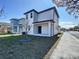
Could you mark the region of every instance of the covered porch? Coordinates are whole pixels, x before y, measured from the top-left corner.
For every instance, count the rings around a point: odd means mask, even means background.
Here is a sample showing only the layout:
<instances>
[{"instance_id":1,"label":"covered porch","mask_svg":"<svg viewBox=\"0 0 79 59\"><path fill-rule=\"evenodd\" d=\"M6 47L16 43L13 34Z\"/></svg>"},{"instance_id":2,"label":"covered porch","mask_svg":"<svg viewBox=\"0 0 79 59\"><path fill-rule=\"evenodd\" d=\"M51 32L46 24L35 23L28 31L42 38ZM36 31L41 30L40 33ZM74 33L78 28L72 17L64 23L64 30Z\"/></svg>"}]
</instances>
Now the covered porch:
<instances>
[{"instance_id":1,"label":"covered porch","mask_svg":"<svg viewBox=\"0 0 79 59\"><path fill-rule=\"evenodd\" d=\"M20 24L18 25L13 26L13 30L12 28L13 33L19 34L23 34L22 33L24 30L24 26Z\"/></svg>"},{"instance_id":2,"label":"covered porch","mask_svg":"<svg viewBox=\"0 0 79 59\"><path fill-rule=\"evenodd\" d=\"M34 22L34 25L33 30L34 28L33 32L34 34L32 35L41 36L48 36L49 37L54 35L54 22L50 21L47 21L43 22Z\"/></svg>"}]
</instances>

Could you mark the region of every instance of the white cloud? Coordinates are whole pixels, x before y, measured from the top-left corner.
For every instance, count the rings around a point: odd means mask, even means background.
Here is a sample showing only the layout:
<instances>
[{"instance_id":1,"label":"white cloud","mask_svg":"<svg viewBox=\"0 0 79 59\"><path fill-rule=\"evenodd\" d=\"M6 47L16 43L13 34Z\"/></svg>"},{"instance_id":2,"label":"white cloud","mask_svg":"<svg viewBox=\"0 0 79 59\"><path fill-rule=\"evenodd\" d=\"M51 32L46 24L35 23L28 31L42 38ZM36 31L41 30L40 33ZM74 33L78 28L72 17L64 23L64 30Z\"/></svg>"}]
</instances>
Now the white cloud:
<instances>
[{"instance_id":1,"label":"white cloud","mask_svg":"<svg viewBox=\"0 0 79 59\"><path fill-rule=\"evenodd\" d=\"M60 26L67 29L71 27L73 27L77 25L72 22L60 22Z\"/></svg>"}]
</instances>

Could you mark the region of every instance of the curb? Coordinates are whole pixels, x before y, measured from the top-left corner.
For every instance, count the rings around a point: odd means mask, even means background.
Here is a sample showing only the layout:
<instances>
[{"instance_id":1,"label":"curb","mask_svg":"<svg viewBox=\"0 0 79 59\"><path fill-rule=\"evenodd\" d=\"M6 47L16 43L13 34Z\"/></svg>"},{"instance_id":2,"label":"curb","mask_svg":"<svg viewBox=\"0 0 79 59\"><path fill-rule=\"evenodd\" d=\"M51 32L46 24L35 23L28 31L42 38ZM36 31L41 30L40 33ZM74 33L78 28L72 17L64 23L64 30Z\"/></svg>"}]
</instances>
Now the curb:
<instances>
[{"instance_id":1,"label":"curb","mask_svg":"<svg viewBox=\"0 0 79 59\"><path fill-rule=\"evenodd\" d=\"M52 47L48 52L43 58L44 59L50 59L50 57L54 50L57 46L63 34L63 32L60 36L60 37Z\"/></svg>"}]
</instances>

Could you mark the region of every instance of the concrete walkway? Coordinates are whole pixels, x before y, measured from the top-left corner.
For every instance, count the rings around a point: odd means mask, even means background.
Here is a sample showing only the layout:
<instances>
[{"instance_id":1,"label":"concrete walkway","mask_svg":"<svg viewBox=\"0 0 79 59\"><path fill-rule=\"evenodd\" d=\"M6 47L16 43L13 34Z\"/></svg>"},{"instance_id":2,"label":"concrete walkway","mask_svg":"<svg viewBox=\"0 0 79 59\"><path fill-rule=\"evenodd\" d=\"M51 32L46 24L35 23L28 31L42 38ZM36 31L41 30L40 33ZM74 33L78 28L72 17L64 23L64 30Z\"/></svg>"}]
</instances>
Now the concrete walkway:
<instances>
[{"instance_id":1,"label":"concrete walkway","mask_svg":"<svg viewBox=\"0 0 79 59\"><path fill-rule=\"evenodd\" d=\"M0 35L0 37L4 37L13 36L17 36L22 34L8 34L6 35Z\"/></svg>"},{"instance_id":2,"label":"concrete walkway","mask_svg":"<svg viewBox=\"0 0 79 59\"><path fill-rule=\"evenodd\" d=\"M65 32L58 44L58 45L53 52L50 57L50 59L79 59L79 39L78 39L67 32Z\"/></svg>"}]
</instances>

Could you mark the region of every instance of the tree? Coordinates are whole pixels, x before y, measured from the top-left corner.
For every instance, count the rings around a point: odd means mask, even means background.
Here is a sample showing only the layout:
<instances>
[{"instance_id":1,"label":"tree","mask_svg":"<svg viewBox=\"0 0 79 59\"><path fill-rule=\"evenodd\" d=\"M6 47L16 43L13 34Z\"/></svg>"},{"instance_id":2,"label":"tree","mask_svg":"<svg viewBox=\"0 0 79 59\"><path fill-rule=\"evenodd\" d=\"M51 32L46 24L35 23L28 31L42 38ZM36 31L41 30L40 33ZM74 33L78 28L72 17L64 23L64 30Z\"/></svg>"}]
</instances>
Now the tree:
<instances>
[{"instance_id":1,"label":"tree","mask_svg":"<svg viewBox=\"0 0 79 59\"><path fill-rule=\"evenodd\" d=\"M79 0L53 0L53 4L54 2L57 6L58 7L65 7L66 8L66 12L67 10L70 15L74 15L76 19L77 18L79 17Z\"/></svg>"},{"instance_id":2,"label":"tree","mask_svg":"<svg viewBox=\"0 0 79 59\"><path fill-rule=\"evenodd\" d=\"M26 20L26 32L27 34L30 30L32 26L30 25L29 24L29 20Z\"/></svg>"},{"instance_id":3,"label":"tree","mask_svg":"<svg viewBox=\"0 0 79 59\"><path fill-rule=\"evenodd\" d=\"M79 25L78 25L73 28L75 29L79 29Z\"/></svg>"}]
</instances>

